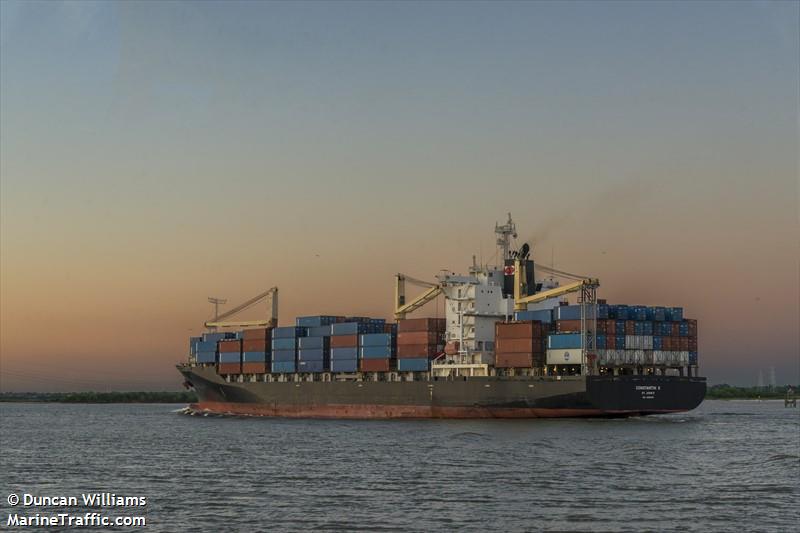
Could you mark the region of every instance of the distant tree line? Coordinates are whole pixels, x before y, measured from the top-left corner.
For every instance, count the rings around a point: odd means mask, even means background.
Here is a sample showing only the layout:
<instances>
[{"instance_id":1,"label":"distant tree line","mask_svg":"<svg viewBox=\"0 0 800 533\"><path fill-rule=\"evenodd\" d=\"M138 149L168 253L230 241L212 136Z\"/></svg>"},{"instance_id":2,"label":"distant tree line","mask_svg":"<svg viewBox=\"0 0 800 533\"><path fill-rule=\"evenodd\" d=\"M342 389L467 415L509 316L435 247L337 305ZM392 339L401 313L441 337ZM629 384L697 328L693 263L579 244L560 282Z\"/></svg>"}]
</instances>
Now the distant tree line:
<instances>
[{"instance_id":1,"label":"distant tree line","mask_svg":"<svg viewBox=\"0 0 800 533\"><path fill-rule=\"evenodd\" d=\"M0 393L0 402L49 402L72 403L192 403L198 401L195 392L185 391L165 391L163 392L87 392L65 393Z\"/></svg>"},{"instance_id":2,"label":"distant tree line","mask_svg":"<svg viewBox=\"0 0 800 533\"><path fill-rule=\"evenodd\" d=\"M790 385L770 387L739 387L726 384L718 384L708 388L706 397L710 399L753 399L784 398ZM797 395L800 388L797 386L791 386Z\"/></svg>"}]
</instances>

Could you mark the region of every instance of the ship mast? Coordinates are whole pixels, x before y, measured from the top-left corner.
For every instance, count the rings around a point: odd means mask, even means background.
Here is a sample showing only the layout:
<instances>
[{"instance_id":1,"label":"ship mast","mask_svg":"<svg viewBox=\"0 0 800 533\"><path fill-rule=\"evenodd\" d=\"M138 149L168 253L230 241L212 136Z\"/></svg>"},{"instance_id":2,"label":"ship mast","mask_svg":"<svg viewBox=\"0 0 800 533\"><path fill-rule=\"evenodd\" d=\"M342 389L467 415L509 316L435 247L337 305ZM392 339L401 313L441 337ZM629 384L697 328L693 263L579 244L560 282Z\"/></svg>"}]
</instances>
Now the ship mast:
<instances>
[{"instance_id":1,"label":"ship mast","mask_svg":"<svg viewBox=\"0 0 800 533\"><path fill-rule=\"evenodd\" d=\"M509 211L507 223L500 225L496 223L495 232L497 236L496 243L500 252L500 264L502 265L504 261L511 258L511 238L516 239L517 237L516 226L512 219L511 213Z\"/></svg>"}]
</instances>

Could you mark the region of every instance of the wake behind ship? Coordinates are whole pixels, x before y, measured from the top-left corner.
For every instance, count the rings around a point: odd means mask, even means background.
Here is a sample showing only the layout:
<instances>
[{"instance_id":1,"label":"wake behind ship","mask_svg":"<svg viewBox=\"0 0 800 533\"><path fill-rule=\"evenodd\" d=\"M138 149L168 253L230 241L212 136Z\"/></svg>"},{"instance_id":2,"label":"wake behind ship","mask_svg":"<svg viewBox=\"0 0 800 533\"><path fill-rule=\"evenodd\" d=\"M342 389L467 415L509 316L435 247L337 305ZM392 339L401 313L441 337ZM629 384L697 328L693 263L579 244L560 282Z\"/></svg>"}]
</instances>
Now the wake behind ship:
<instances>
[{"instance_id":1,"label":"wake behind ship","mask_svg":"<svg viewBox=\"0 0 800 533\"><path fill-rule=\"evenodd\" d=\"M500 265L472 265L466 275L442 273L435 282L423 282L398 273L395 279L395 324L371 317L321 316L297 317L294 326L277 327L278 291L275 287L205 323L210 332L190 339L189 362L178 365L187 386L199 395L195 410L226 414L314 418L525 418L554 417L619 417L687 411L699 406L705 396L706 379L698 376L697 320L684 319L682 307L611 305L595 296L600 281L535 264L527 243L514 250L515 225L510 215L504 225L495 225ZM236 322L226 320L263 300L271 301L272 317L268 320ZM445 303L445 318L406 318L441 295ZM422 286L420 295L406 299L406 284ZM578 303L570 305L567 298L576 294Z\"/></svg>"}]
</instances>

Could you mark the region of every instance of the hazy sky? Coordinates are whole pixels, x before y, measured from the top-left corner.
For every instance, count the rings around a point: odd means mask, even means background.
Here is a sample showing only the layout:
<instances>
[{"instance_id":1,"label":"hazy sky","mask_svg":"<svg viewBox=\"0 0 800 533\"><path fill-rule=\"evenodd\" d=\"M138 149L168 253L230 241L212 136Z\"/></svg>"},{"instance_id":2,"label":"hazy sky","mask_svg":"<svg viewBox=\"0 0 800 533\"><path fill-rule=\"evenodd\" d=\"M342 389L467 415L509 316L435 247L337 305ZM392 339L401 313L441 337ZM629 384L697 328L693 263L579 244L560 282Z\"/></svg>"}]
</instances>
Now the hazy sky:
<instances>
[{"instance_id":1,"label":"hazy sky","mask_svg":"<svg viewBox=\"0 0 800 533\"><path fill-rule=\"evenodd\" d=\"M524 240L534 241L536 259L601 278L600 296L619 303L685 306L685 315L699 319L701 369L713 382L752 383L774 365L778 383L800 382L798 169L799 13L798 2L535 2L519 3L25 2L0 1L0 390L177 389L181 380L173 365L184 359L189 334L198 334L210 313L209 294L240 301L275 284L281 288L281 323L290 323L295 315L324 313L390 316L394 272L430 279L441 269L465 272L473 254L493 256L493 224L511 210Z\"/></svg>"}]
</instances>

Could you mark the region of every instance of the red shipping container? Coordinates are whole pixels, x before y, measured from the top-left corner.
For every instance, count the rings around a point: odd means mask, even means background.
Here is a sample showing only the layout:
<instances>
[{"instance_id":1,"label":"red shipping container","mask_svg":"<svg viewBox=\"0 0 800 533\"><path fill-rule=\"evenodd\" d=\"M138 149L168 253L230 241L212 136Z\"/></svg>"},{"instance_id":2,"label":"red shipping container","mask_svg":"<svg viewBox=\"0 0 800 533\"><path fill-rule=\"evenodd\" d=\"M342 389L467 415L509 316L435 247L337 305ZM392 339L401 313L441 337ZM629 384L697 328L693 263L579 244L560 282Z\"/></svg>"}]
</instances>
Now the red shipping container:
<instances>
[{"instance_id":1,"label":"red shipping container","mask_svg":"<svg viewBox=\"0 0 800 533\"><path fill-rule=\"evenodd\" d=\"M267 351L267 343L266 339L250 339L242 341L242 352L262 352Z\"/></svg>"},{"instance_id":2,"label":"red shipping container","mask_svg":"<svg viewBox=\"0 0 800 533\"><path fill-rule=\"evenodd\" d=\"M235 374L239 374L241 371L241 367L240 363L218 363L218 374L222 375Z\"/></svg>"},{"instance_id":3,"label":"red shipping container","mask_svg":"<svg viewBox=\"0 0 800 533\"><path fill-rule=\"evenodd\" d=\"M392 327L396 325L391 323L386 323L385 325L384 323L383 332L386 333L391 333L395 331L395 329L396 328Z\"/></svg>"},{"instance_id":4,"label":"red shipping container","mask_svg":"<svg viewBox=\"0 0 800 533\"><path fill-rule=\"evenodd\" d=\"M674 322L673 324L672 322L672 332L671 332L673 337L677 337L680 335L679 324L678 322Z\"/></svg>"},{"instance_id":5,"label":"red shipping container","mask_svg":"<svg viewBox=\"0 0 800 533\"><path fill-rule=\"evenodd\" d=\"M415 332L400 332L397 336L397 344L415 345L420 344L438 344L443 342L443 336L441 332L429 331L417 331Z\"/></svg>"},{"instance_id":6,"label":"red shipping container","mask_svg":"<svg viewBox=\"0 0 800 533\"><path fill-rule=\"evenodd\" d=\"M556 320L556 331L560 333L577 332L579 333L581 330L581 320Z\"/></svg>"},{"instance_id":7,"label":"red shipping container","mask_svg":"<svg viewBox=\"0 0 800 533\"><path fill-rule=\"evenodd\" d=\"M664 351L672 351L676 348L674 348L673 337L665 336L667 337L662 337L662 346Z\"/></svg>"},{"instance_id":8,"label":"red shipping container","mask_svg":"<svg viewBox=\"0 0 800 533\"><path fill-rule=\"evenodd\" d=\"M271 328L261 328L257 329L243 330L242 333L242 339L246 341L249 340L267 340L271 339Z\"/></svg>"},{"instance_id":9,"label":"red shipping container","mask_svg":"<svg viewBox=\"0 0 800 533\"><path fill-rule=\"evenodd\" d=\"M695 319L687 319L686 321L688 325L688 329L689 337L697 337L697 320Z\"/></svg>"},{"instance_id":10,"label":"red shipping container","mask_svg":"<svg viewBox=\"0 0 800 533\"><path fill-rule=\"evenodd\" d=\"M625 323L625 334L628 335L635 335L635 321L631 320L626 320Z\"/></svg>"},{"instance_id":11,"label":"red shipping container","mask_svg":"<svg viewBox=\"0 0 800 533\"><path fill-rule=\"evenodd\" d=\"M360 370L364 372L386 372L390 370L391 366L391 359L360 359Z\"/></svg>"},{"instance_id":12,"label":"red shipping container","mask_svg":"<svg viewBox=\"0 0 800 533\"><path fill-rule=\"evenodd\" d=\"M413 358L426 357L430 358L443 351L443 347L439 345L422 344L416 345L404 345L398 344L397 349L397 354L398 358Z\"/></svg>"},{"instance_id":13,"label":"red shipping container","mask_svg":"<svg viewBox=\"0 0 800 533\"><path fill-rule=\"evenodd\" d=\"M358 335L340 335L336 336L330 336L330 348L349 347L358 347Z\"/></svg>"},{"instance_id":14,"label":"red shipping container","mask_svg":"<svg viewBox=\"0 0 800 533\"><path fill-rule=\"evenodd\" d=\"M243 362L242 365L242 374L262 374L267 372L268 368L267 363L263 362Z\"/></svg>"},{"instance_id":15,"label":"red shipping container","mask_svg":"<svg viewBox=\"0 0 800 533\"><path fill-rule=\"evenodd\" d=\"M517 338L497 338L495 342L496 353L541 353L542 349L542 344L540 339Z\"/></svg>"},{"instance_id":16,"label":"red shipping container","mask_svg":"<svg viewBox=\"0 0 800 533\"><path fill-rule=\"evenodd\" d=\"M238 340L223 340L219 341L218 345L220 353L241 353L241 341L237 339Z\"/></svg>"},{"instance_id":17,"label":"red shipping container","mask_svg":"<svg viewBox=\"0 0 800 533\"><path fill-rule=\"evenodd\" d=\"M605 325L606 330L606 334L611 335L615 335L616 333L616 321L614 320L602 320L602 321Z\"/></svg>"},{"instance_id":18,"label":"red shipping container","mask_svg":"<svg viewBox=\"0 0 800 533\"><path fill-rule=\"evenodd\" d=\"M497 322L495 325L495 339L503 338L507 339L514 338L525 338L529 339L542 337L543 329L541 322L537 321L517 321L515 322Z\"/></svg>"},{"instance_id":19,"label":"red shipping container","mask_svg":"<svg viewBox=\"0 0 800 533\"><path fill-rule=\"evenodd\" d=\"M616 336L612 335L607 335L606 340L606 344L605 348L611 350L616 349Z\"/></svg>"},{"instance_id":20,"label":"red shipping container","mask_svg":"<svg viewBox=\"0 0 800 533\"><path fill-rule=\"evenodd\" d=\"M445 331L446 327L446 323L445 319L435 318L418 318L416 319L406 319L398 320L398 332L438 331L441 332Z\"/></svg>"},{"instance_id":21,"label":"red shipping container","mask_svg":"<svg viewBox=\"0 0 800 533\"><path fill-rule=\"evenodd\" d=\"M698 351L698 342L696 337L688 337L688 347L689 345L688 351Z\"/></svg>"},{"instance_id":22,"label":"red shipping container","mask_svg":"<svg viewBox=\"0 0 800 533\"><path fill-rule=\"evenodd\" d=\"M689 351L689 341L688 337L680 337L679 340L679 350L682 351Z\"/></svg>"},{"instance_id":23,"label":"red shipping container","mask_svg":"<svg viewBox=\"0 0 800 533\"><path fill-rule=\"evenodd\" d=\"M597 329L597 333L600 334L607 334L607 324L605 320L598 320L596 321Z\"/></svg>"}]
</instances>

